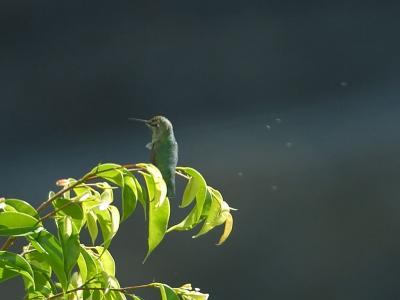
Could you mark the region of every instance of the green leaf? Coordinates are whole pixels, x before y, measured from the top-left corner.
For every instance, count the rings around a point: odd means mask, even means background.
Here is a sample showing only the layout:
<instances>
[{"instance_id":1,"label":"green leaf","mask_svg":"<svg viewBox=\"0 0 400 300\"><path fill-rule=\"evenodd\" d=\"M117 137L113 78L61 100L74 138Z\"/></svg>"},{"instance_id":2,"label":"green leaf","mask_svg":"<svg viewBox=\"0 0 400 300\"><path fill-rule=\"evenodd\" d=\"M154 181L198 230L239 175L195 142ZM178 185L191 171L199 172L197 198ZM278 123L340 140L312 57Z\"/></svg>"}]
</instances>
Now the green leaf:
<instances>
[{"instance_id":1,"label":"green leaf","mask_svg":"<svg viewBox=\"0 0 400 300\"><path fill-rule=\"evenodd\" d=\"M192 202L195 197L196 199L196 214L195 223L201 218L201 216L203 209L207 194L207 185L205 180L201 174L196 170L192 168L186 167L179 167L178 170L183 172L190 176L189 181L185 189L182 201L181 207L186 207Z\"/></svg>"},{"instance_id":2,"label":"green leaf","mask_svg":"<svg viewBox=\"0 0 400 300\"><path fill-rule=\"evenodd\" d=\"M217 226L222 224L226 219L229 212L229 206L223 201L222 196L217 190L210 188L211 196L212 200L207 216L203 225L199 232L193 237L195 238L205 234L212 229Z\"/></svg>"},{"instance_id":3,"label":"green leaf","mask_svg":"<svg viewBox=\"0 0 400 300\"><path fill-rule=\"evenodd\" d=\"M156 206L161 206L165 200L167 195L167 187L165 181L164 181L161 173L157 167L151 164L147 164L141 163L142 164L137 164L137 166L144 168L149 174L153 180L154 187L153 192L154 190L154 196L149 198L154 200L156 202ZM147 177L145 177L146 182L146 184L148 180ZM151 196L150 192L151 188L149 191L149 196Z\"/></svg>"},{"instance_id":4,"label":"green leaf","mask_svg":"<svg viewBox=\"0 0 400 300\"><path fill-rule=\"evenodd\" d=\"M211 188L207 186L206 197L203 207L202 211L201 218L205 218L207 217L210 210L211 205L213 201L212 196Z\"/></svg>"},{"instance_id":5,"label":"green leaf","mask_svg":"<svg viewBox=\"0 0 400 300\"><path fill-rule=\"evenodd\" d=\"M155 185L154 180L152 176L148 174L143 172L138 172L142 174L144 179L145 179L147 190L146 197L147 195L147 202L151 202L154 201L155 189Z\"/></svg>"},{"instance_id":6,"label":"green leaf","mask_svg":"<svg viewBox=\"0 0 400 300\"><path fill-rule=\"evenodd\" d=\"M185 189L180 207L183 208L187 206L194 200L199 188L198 181L192 177L190 177Z\"/></svg>"},{"instance_id":7,"label":"green leaf","mask_svg":"<svg viewBox=\"0 0 400 300\"><path fill-rule=\"evenodd\" d=\"M123 212L122 217L122 221L126 220L134 211L136 207L138 199L138 192L136 186L135 180L130 176L124 176L124 185L122 189L122 210Z\"/></svg>"},{"instance_id":8,"label":"green leaf","mask_svg":"<svg viewBox=\"0 0 400 300\"><path fill-rule=\"evenodd\" d=\"M98 280L93 280L99 278L100 278L101 271L102 269L99 262L97 257L96 257L91 250L88 250L81 246L80 251L81 255L79 257L77 262L81 275L83 283L90 280L89 287L100 287L105 285L99 284Z\"/></svg>"},{"instance_id":9,"label":"green leaf","mask_svg":"<svg viewBox=\"0 0 400 300\"><path fill-rule=\"evenodd\" d=\"M19 212L24 213L38 219L39 217L38 213L35 208L34 208L28 203L22 200L16 199L5 199L6 207L4 210L7 211L7 206L9 206L15 209L15 211Z\"/></svg>"},{"instance_id":10,"label":"green leaf","mask_svg":"<svg viewBox=\"0 0 400 300\"><path fill-rule=\"evenodd\" d=\"M27 299L47 298L51 293L56 291L53 285L51 278L51 274L52 272L51 267L48 263L45 256L37 251L29 249L31 251L23 255L31 266L34 274L35 286L30 283L29 281L25 280L25 284L28 291L27 295Z\"/></svg>"},{"instance_id":11,"label":"green leaf","mask_svg":"<svg viewBox=\"0 0 400 300\"><path fill-rule=\"evenodd\" d=\"M103 244L107 249L113 236L112 235L112 229L110 213L109 213L108 209L104 209L106 210L96 210L97 219L101 229L103 240Z\"/></svg>"},{"instance_id":12,"label":"green leaf","mask_svg":"<svg viewBox=\"0 0 400 300\"><path fill-rule=\"evenodd\" d=\"M109 206L108 209L110 213L111 220L111 224L112 236L114 236L117 232L119 228L120 220L120 214L118 209L114 206Z\"/></svg>"},{"instance_id":13,"label":"green leaf","mask_svg":"<svg viewBox=\"0 0 400 300\"><path fill-rule=\"evenodd\" d=\"M100 255L99 259L98 259L101 264L102 268L102 270L108 274L110 276L115 277L116 272L115 271L115 262L111 254L108 250L103 247L97 245L96 250Z\"/></svg>"},{"instance_id":14,"label":"green leaf","mask_svg":"<svg viewBox=\"0 0 400 300\"><path fill-rule=\"evenodd\" d=\"M30 249L30 252L26 253L24 256L25 258L29 263L34 271L36 270L41 272L45 274L49 277L51 274L51 267L47 261L45 256L44 254L34 250L35 249Z\"/></svg>"},{"instance_id":15,"label":"green leaf","mask_svg":"<svg viewBox=\"0 0 400 300\"><path fill-rule=\"evenodd\" d=\"M134 176L132 177L135 182L135 183L137 190L138 200L141 204L144 210L144 216L146 220L147 218L147 206L146 199L145 190L142 189L142 187L137 179Z\"/></svg>"},{"instance_id":16,"label":"green leaf","mask_svg":"<svg viewBox=\"0 0 400 300\"><path fill-rule=\"evenodd\" d=\"M109 300L126 300L126 296L121 292L115 291L110 291L108 295L106 295L110 297Z\"/></svg>"},{"instance_id":17,"label":"green leaf","mask_svg":"<svg viewBox=\"0 0 400 300\"><path fill-rule=\"evenodd\" d=\"M120 219L120 215L118 209L114 206L110 206L104 210L96 209L96 212L99 224L102 232L103 240L103 244L106 249L108 248L110 244L112 239L118 230L119 226Z\"/></svg>"},{"instance_id":18,"label":"green leaf","mask_svg":"<svg viewBox=\"0 0 400 300\"><path fill-rule=\"evenodd\" d=\"M29 239L35 249L45 255L47 261L56 275L63 288L67 289L68 286L67 281L67 276L64 269L64 257L62 248L60 242L51 234L47 230L42 230L34 235L28 236Z\"/></svg>"},{"instance_id":19,"label":"green leaf","mask_svg":"<svg viewBox=\"0 0 400 300\"><path fill-rule=\"evenodd\" d=\"M21 256L17 254L5 251L0 251L0 283L6 280L14 277L20 275L33 286L35 286L35 283L33 271L29 263Z\"/></svg>"},{"instance_id":20,"label":"green leaf","mask_svg":"<svg viewBox=\"0 0 400 300\"><path fill-rule=\"evenodd\" d=\"M100 203L99 208L101 210L103 210L109 206L113 201L113 191L110 189L106 189L108 190L104 190L101 194L101 198L100 196L101 205Z\"/></svg>"},{"instance_id":21,"label":"green leaf","mask_svg":"<svg viewBox=\"0 0 400 300\"><path fill-rule=\"evenodd\" d=\"M212 200L211 195L211 191L210 193L207 189L207 192L205 200L201 209L200 218L198 218L198 211L199 209L197 205L193 207L190 213L179 223L169 228L167 232L176 231L182 231L189 230L193 228L203 221L207 217L208 213Z\"/></svg>"},{"instance_id":22,"label":"green leaf","mask_svg":"<svg viewBox=\"0 0 400 300\"><path fill-rule=\"evenodd\" d=\"M29 282L25 279L24 281L28 292L27 293L24 299L47 299L47 297L49 297L51 293L56 293L56 291L52 286L50 277L46 276L45 274L35 270L33 270L34 274L35 282L35 286L34 286Z\"/></svg>"},{"instance_id":23,"label":"green leaf","mask_svg":"<svg viewBox=\"0 0 400 300\"><path fill-rule=\"evenodd\" d=\"M74 193L75 191L76 196L80 198L85 196L86 197L85 195L90 195L92 190L91 189L90 187L85 185L84 183L73 188Z\"/></svg>"},{"instance_id":24,"label":"green leaf","mask_svg":"<svg viewBox=\"0 0 400 300\"><path fill-rule=\"evenodd\" d=\"M156 205L155 201L149 202L149 215L148 250L147 254L143 262L144 263L152 252L160 243L163 239L166 233L167 228L170 215L170 203L167 197L160 207Z\"/></svg>"},{"instance_id":25,"label":"green leaf","mask_svg":"<svg viewBox=\"0 0 400 300\"><path fill-rule=\"evenodd\" d=\"M27 214L19 212L7 211L9 212L0 212L0 236L20 236L32 234L39 226L37 219Z\"/></svg>"},{"instance_id":26,"label":"green leaf","mask_svg":"<svg viewBox=\"0 0 400 300\"><path fill-rule=\"evenodd\" d=\"M69 281L69 283L68 290L72 290L82 286L83 282L80 273L76 272L74 272L71 277ZM70 294L68 298L77 299L82 299L83 293L83 291L81 290L76 290L75 292Z\"/></svg>"},{"instance_id":27,"label":"green leaf","mask_svg":"<svg viewBox=\"0 0 400 300\"><path fill-rule=\"evenodd\" d=\"M159 284L158 286L160 290L162 300L180 300L179 296L176 293L172 288L167 285L163 284Z\"/></svg>"},{"instance_id":28,"label":"green leaf","mask_svg":"<svg viewBox=\"0 0 400 300\"><path fill-rule=\"evenodd\" d=\"M227 217L225 221L225 224L224 231L217 245L221 245L226 241L230 234L232 230L233 226L233 219L232 215L228 212Z\"/></svg>"},{"instance_id":29,"label":"green leaf","mask_svg":"<svg viewBox=\"0 0 400 300\"><path fill-rule=\"evenodd\" d=\"M54 201L53 200L53 205L57 211L57 215L62 216L69 216L74 220L72 220L75 226L79 229L81 228L84 222L83 220L84 216L83 210L82 208L82 204L78 202L71 202L71 200L63 198L59 198Z\"/></svg>"},{"instance_id":30,"label":"green leaf","mask_svg":"<svg viewBox=\"0 0 400 300\"><path fill-rule=\"evenodd\" d=\"M193 290L190 284L185 284L185 285L179 288L173 288L173 290L181 297L178 299L187 300L207 300L209 296L208 294L200 293L198 289Z\"/></svg>"},{"instance_id":31,"label":"green leaf","mask_svg":"<svg viewBox=\"0 0 400 300\"><path fill-rule=\"evenodd\" d=\"M182 231L189 230L196 226L197 224L201 222L201 220L197 221L197 208L195 207L193 207L190 213L186 216L184 220L183 220L179 223L169 228L168 229L167 231L168 233L172 231Z\"/></svg>"},{"instance_id":32,"label":"green leaf","mask_svg":"<svg viewBox=\"0 0 400 300\"><path fill-rule=\"evenodd\" d=\"M92 242L92 244L94 244L98 235L97 217L95 213L93 211L89 211L86 216L87 222L87 226Z\"/></svg>"},{"instance_id":33,"label":"green leaf","mask_svg":"<svg viewBox=\"0 0 400 300\"><path fill-rule=\"evenodd\" d=\"M59 233L59 239L60 239L63 252L64 262L64 268L65 272L69 279L72 269L76 265L78 258L80 254L80 248L79 233L77 229L73 223L71 217L66 216L63 218L57 220L58 229Z\"/></svg>"},{"instance_id":34,"label":"green leaf","mask_svg":"<svg viewBox=\"0 0 400 300\"><path fill-rule=\"evenodd\" d=\"M100 177L109 181L121 187L123 186L123 173L120 165L109 163L105 163L107 164L102 164L94 168L90 173L91 174L96 174Z\"/></svg>"},{"instance_id":35,"label":"green leaf","mask_svg":"<svg viewBox=\"0 0 400 300\"><path fill-rule=\"evenodd\" d=\"M126 299L125 295L121 292L109 290L106 289L105 295L105 299L108 300L126 300ZM117 279L113 276L108 276L108 286L110 289L115 288L120 288L120 285Z\"/></svg>"}]
</instances>

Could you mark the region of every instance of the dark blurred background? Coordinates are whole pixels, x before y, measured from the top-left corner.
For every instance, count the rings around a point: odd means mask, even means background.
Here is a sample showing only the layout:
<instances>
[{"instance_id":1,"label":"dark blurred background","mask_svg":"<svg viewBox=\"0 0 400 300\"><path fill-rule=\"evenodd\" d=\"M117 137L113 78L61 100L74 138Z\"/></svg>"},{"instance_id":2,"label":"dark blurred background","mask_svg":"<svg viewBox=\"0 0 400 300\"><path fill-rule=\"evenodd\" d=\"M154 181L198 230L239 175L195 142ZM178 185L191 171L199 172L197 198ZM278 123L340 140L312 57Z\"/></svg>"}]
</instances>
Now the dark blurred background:
<instances>
[{"instance_id":1,"label":"dark blurred background","mask_svg":"<svg viewBox=\"0 0 400 300\"><path fill-rule=\"evenodd\" d=\"M0 6L0 196L21 198L37 205L45 199L48 191L56 189L55 180L64 177L78 177L100 161L121 163L148 161L148 153L144 146L150 140L150 132L143 125L127 122L129 116L146 118L161 113L173 121L180 148L180 165L190 165L203 173L209 184L219 188L231 206L236 208L234 232L224 246L216 247L221 227L207 237L191 240L192 232L170 234L145 264L141 265L146 249L146 229L141 210L123 225L111 248L117 262L117 270L122 285L162 280L174 286L189 282L211 294L211 299L339 300L400 299L400 254L399 129L400 5L387 1L246 1L26 1L2 0ZM14 279L0 286L1 299L22 299L22 280ZM179 221L175 213L171 223ZM153 293L148 299L158 299Z\"/></svg>"}]
</instances>

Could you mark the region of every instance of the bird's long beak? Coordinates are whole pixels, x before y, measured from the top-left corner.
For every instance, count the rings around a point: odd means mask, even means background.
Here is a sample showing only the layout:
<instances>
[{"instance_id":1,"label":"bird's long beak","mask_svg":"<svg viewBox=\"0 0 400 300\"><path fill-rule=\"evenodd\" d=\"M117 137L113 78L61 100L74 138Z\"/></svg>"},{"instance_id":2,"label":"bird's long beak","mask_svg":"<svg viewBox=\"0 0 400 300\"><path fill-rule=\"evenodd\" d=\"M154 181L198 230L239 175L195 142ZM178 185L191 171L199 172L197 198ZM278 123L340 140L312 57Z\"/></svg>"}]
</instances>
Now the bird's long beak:
<instances>
[{"instance_id":1,"label":"bird's long beak","mask_svg":"<svg viewBox=\"0 0 400 300\"><path fill-rule=\"evenodd\" d=\"M148 124L149 122L149 120L142 119L136 118L129 118L127 119L133 121L142 122Z\"/></svg>"}]
</instances>

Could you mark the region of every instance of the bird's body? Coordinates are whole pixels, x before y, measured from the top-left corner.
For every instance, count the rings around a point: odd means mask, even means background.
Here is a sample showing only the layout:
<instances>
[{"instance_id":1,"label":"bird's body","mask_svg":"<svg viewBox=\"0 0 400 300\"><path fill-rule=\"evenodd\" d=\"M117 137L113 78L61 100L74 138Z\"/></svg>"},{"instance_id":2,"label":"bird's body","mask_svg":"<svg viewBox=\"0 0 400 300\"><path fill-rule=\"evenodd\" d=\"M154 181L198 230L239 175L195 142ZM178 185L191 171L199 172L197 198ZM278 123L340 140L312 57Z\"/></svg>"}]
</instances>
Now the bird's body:
<instances>
[{"instance_id":1,"label":"bird's body","mask_svg":"<svg viewBox=\"0 0 400 300\"><path fill-rule=\"evenodd\" d=\"M167 186L168 196L173 197L175 193L175 170L178 160L178 145L175 138L172 124L168 119L162 116L156 116L148 120L132 119L134 120L143 121L152 131L152 141L145 146L150 150L150 160L160 171Z\"/></svg>"}]
</instances>

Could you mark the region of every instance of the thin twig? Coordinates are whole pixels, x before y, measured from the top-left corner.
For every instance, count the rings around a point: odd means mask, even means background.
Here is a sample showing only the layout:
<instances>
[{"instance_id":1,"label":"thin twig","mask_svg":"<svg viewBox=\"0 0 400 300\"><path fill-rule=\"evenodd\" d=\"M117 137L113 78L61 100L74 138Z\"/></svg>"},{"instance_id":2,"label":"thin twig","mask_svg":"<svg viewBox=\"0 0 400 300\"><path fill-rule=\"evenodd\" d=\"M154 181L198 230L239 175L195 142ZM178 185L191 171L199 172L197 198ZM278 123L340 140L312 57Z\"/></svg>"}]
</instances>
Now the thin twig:
<instances>
[{"instance_id":1,"label":"thin twig","mask_svg":"<svg viewBox=\"0 0 400 300\"><path fill-rule=\"evenodd\" d=\"M83 177L71 185L62 189L40 205L37 209L38 213L39 212L43 210L49 206L52 202L66 192L85 182L87 180L95 174L87 174Z\"/></svg>"},{"instance_id":2,"label":"thin twig","mask_svg":"<svg viewBox=\"0 0 400 300\"><path fill-rule=\"evenodd\" d=\"M100 290L104 291L105 290L113 291L123 293L127 293L127 291L143 288L152 287L156 287L157 284L155 283L141 285L131 286L120 288L114 288L94 287L84 287L88 284L86 282L85 284L81 286L71 290L65 292L61 292L52 296L47 298L46 300L50 300L55 299L59 297L61 297L67 294L69 294L82 290L86 290L91 291Z\"/></svg>"},{"instance_id":3,"label":"thin twig","mask_svg":"<svg viewBox=\"0 0 400 300\"><path fill-rule=\"evenodd\" d=\"M16 238L14 237L9 237L6 241L2 246L0 249L1 251L5 251L6 250L13 245Z\"/></svg>"},{"instance_id":4,"label":"thin twig","mask_svg":"<svg viewBox=\"0 0 400 300\"><path fill-rule=\"evenodd\" d=\"M47 200L42 203L36 210L39 212L43 210L49 206L52 202L61 196L61 195L70 190L81 184L92 177L92 176L96 174L92 174L88 173L83 177L82 178L71 185L62 189ZM4 251L11 247L14 243L17 237L11 236L6 241L2 246L0 250Z\"/></svg>"},{"instance_id":5,"label":"thin twig","mask_svg":"<svg viewBox=\"0 0 400 300\"><path fill-rule=\"evenodd\" d=\"M42 203L36 210L40 212L45 209L55 200L67 192L81 184L89 180L94 179L98 177L97 175L101 173L113 170L126 168L129 171L136 171L144 169L136 164L125 164L118 167L112 168L100 171L97 171L93 174L89 173L69 186L64 188ZM17 237L10 236L5 242L0 249L0 250L4 251L11 247L14 243ZM49 213L40 219L39 222L40 222L50 217L74 202L70 202L54 211ZM190 177L176 170L176 174L188 180L190 179Z\"/></svg>"},{"instance_id":6,"label":"thin twig","mask_svg":"<svg viewBox=\"0 0 400 300\"><path fill-rule=\"evenodd\" d=\"M174 172L179 176L180 176L188 180L190 179L190 177L184 174L179 171Z\"/></svg>"},{"instance_id":7,"label":"thin twig","mask_svg":"<svg viewBox=\"0 0 400 300\"><path fill-rule=\"evenodd\" d=\"M64 209L72 204L77 203L73 201L70 201L66 203L57 209L53 211L50 212L44 216L39 219L38 222L39 223L45 220L54 215L58 212Z\"/></svg>"}]
</instances>

